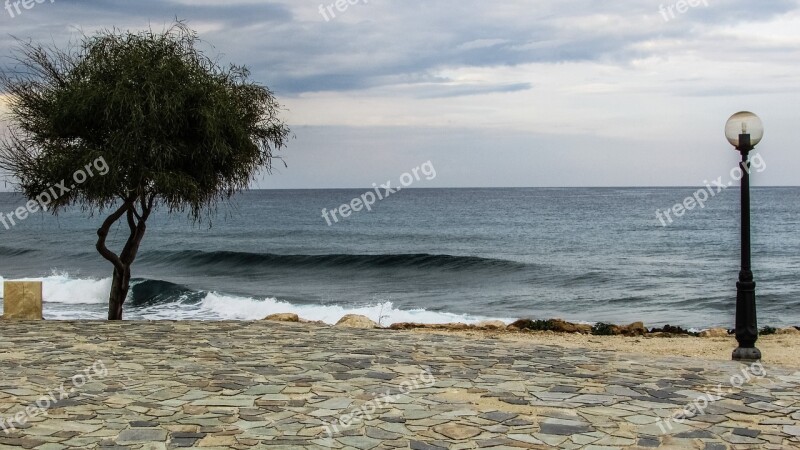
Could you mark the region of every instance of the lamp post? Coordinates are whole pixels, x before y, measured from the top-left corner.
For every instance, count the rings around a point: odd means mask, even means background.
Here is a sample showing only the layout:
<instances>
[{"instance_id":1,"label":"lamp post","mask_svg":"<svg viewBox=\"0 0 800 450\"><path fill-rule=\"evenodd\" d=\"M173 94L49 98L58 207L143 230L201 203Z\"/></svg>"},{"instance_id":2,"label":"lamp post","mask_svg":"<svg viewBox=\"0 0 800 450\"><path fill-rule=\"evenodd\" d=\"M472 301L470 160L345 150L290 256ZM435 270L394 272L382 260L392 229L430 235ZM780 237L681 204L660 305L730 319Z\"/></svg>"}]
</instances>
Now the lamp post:
<instances>
[{"instance_id":1,"label":"lamp post","mask_svg":"<svg viewBox=\"0 0 800 450\"><path fill-rule=\"evenodd\" d=\"M749 154L762 139L764 132L763 124L758 116L750 112L739 112L730 117L726 125L725 133L728 140L740 153L742 158L741 167L742 172L741 189L741 268L737 285L736 318L736 325L735 332L738 346L733 353L733 360L740 361L756 361L761 359L761 352L755 346L758 336L758 331L755 294L755 284L751 266L750 223L750 173Z\"/></svg>"}]
</instances>

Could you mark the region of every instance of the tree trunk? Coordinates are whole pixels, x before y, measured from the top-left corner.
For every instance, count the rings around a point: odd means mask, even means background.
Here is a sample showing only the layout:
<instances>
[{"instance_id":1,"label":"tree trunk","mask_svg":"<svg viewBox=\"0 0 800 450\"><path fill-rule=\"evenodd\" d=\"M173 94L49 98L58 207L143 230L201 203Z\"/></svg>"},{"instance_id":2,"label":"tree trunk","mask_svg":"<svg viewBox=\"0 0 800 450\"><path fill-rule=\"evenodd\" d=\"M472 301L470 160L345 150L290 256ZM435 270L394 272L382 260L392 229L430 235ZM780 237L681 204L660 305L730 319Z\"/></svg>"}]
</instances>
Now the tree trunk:
<instances>
[{"instance_id":1,"label":"tree trunk","mask_svg":"<svg viewBox=\"0 0 800 450\"><path fill-rule=\"evenodd\" d=\"M130 274L130 267L128 266L121 271L115 268L113 274L112 283L109 300L108 320L122 320L122 316L123 306L129 290Z\"/></svg>"},{"instance_id":2,"label":"tree trunk","mask_svg":"<svg viewBox=\"0 0 800 450\"><path fill-rule=\"evenodd\" d=\"M97 232L98 236L96 248L100 254L114 266L111 289L109 297L108 320L122 320L123 308L130 287L131 271L131 266L135 259L146 230L146 222L152 210L155 199L154 195L147 198L142 197L139 200L142 213L138 213L136 209L136 196L128 197L118 209L107 218ZM106 247L106 240L111 226L123 217L125 215L130 229L130 234L122 251L117 255Z\"/></svg>"}]
</instances>

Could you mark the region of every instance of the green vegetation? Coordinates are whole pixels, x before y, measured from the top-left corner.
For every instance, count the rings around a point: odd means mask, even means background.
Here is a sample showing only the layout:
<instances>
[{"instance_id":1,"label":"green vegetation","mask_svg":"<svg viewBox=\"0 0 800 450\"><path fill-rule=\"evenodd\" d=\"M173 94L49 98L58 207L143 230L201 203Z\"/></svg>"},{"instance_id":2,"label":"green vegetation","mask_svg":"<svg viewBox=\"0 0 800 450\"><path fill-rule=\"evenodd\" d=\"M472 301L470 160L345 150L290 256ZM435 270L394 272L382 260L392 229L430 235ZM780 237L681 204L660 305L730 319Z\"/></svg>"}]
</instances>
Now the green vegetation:
<instances>
[{"instance_id":1,"label":"green vegetation","mask_svg":"<svg viewBox=\"0 0 800 450\"><path fill-rule=\"evenodd\" d=\"M592 335L605 336L609 336L614 334L613 325L601 322L598 322L592 326Z\"/></svg>"},{"instance_id":2,"label":"green vegetation","mask_svg":"<svg viewBox=\"0 0 800 450\"><path fill-rule=\"evenodd\" d=\"M760 331L760 334L765 336L768 335L772 335L776 334L778 330L776 328L768 326L764 326Z\"/></svg>"}]
</instances>

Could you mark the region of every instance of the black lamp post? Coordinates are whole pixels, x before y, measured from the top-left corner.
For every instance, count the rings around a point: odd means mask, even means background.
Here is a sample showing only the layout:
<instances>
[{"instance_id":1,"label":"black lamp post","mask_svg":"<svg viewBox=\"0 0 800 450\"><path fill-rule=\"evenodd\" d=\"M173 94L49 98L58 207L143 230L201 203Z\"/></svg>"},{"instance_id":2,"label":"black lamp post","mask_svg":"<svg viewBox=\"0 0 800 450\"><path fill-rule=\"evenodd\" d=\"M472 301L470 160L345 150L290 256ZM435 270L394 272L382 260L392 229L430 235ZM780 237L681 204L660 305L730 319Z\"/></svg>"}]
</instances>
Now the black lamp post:
<instances>
[{"instance_id":1,"label":"black lamp post","mask_svg":"<svg viewBox=\"0 0 800 450\"><path fill-rule=\"evenodd\" d=\"M741 186L741 268L737 285L736 318L736 336L739 346L733 352L733 360L740 361L756 361L761 359L761 352L755 346L758 336L758 330L756 309L755 290L756 285L751 268L750 221L750 174L749 154L762 139L764 132L763 124L758 116L749 112L740 112L731 116L726 125L726 136L728 140L741 154L742 159L741 166L742 173Z\"/></svg>"}]
</instances>

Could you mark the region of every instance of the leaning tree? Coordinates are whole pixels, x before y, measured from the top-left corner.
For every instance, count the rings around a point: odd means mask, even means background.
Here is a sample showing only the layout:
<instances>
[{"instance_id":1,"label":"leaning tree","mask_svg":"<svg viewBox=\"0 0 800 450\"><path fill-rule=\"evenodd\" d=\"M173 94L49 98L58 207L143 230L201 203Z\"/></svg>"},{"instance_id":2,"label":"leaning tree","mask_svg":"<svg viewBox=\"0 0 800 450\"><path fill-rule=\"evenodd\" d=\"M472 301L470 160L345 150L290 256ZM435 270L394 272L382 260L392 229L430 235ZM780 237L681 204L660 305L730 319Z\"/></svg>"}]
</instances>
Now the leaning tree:
<instances>
[{"instance_id":1,"label":"leaning tree","mask_svg":"<svg viewBox=\"0 0 800 450\"><path fill-rule=\"evenodd\" d=\"M54 194L46 206L49 212L56 213L70 206L80 206L91 214L100 213L105 219L97 232L96 250L114 266L107 319L120 320L128 292L132 266L146 231L146 222L155 209L162 206L169 212L184 212L197 221L207 217L217 204L246 188L260 169L271 170L274 152L286 146L290 130L278 116L281 109L270 89L250 80L249 70L242 66L223 67L202 52L197 34L179 22L164 31L124 32L113 29L86 36L64 50L22 41L14 57L15 65L0 72L0 88L8 108L7 119L10 125L0 145L0 168L8 170L18 181L18 187L24 196L35 201L46 191ZM89 177L64 191L49 189L72 181L74 174L98 159L108 166L105 175ZM126 243L116 252L108 248L107 239L111 227L120 221L129 227Z\"/></svg>"}]
</instances>

